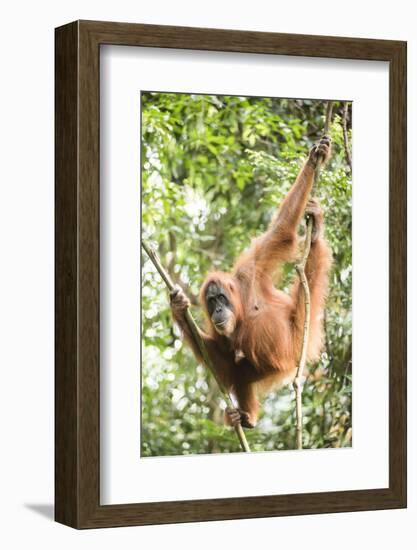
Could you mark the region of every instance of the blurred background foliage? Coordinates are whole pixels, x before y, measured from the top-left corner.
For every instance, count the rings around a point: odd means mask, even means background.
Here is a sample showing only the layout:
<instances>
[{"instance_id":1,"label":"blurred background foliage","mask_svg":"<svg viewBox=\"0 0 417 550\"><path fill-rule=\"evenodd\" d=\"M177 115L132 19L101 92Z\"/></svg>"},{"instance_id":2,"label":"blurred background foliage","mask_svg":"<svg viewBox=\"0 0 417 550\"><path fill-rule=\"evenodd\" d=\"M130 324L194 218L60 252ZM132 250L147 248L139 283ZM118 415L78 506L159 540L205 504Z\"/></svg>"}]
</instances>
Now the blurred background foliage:
<instances>
[{"instance_id":1,"label":"blurred background foliage","mask_svg":"<svg viewBox=\"0 0 417 550\"><path fill-rule=\"evenodd\" d=\"M142 92L142 237L157 249L162 262L176 282L182 286L192 301L192 313L201 326L204 322L198 306L198 290L207 272L212 268L229 270L238 254L249 245L250 239L265 230L273 214L292 184L311 146L321 137L324 124L325 101L312 100L198 95ZM148 258L142 255L142 360L141 371L142 401L141 456L154 456L241 451L234 431L223 426L224 403L211 376L182 343L179 332L171 320L167 290ZM319 364L310 367L303 394L304 426L304 445L307 449L351 446L351 296L352 274L351 238L351 175L344 144L343 119L347 123L347 136L351 144L351 104L343 118L343 102L334 102L331 130L333 154L330 164L322 173L317 193L325 212L326 234L334 255L330 292L325 315L325 346ZM293 389L286 387L264 399L259 423L255 430L245 430L253 451L294 449L295 431L295 413ZM281 288L286 289L295 272L292 264L285 267Z\"/></svg>"}]
</instances>

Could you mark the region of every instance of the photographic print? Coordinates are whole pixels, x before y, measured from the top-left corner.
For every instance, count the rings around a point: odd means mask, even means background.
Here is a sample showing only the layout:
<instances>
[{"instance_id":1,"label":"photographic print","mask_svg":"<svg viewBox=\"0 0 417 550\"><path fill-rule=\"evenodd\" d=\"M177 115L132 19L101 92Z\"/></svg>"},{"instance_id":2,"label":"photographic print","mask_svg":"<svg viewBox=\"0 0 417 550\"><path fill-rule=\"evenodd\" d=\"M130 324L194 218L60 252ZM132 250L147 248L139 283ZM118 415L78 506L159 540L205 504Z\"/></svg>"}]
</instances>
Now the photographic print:
<instances>
[{"instance_id":1,"label":"photographic print","mask_svg":"<svg viewBox=\"0 0 417 550\"><path fill-rule=\"evenodd\" d=\"M142 92L142 236L145 248L156 251L162 268L174 286L170 290L144 251L142 274L141 457L209 453L229 453L243 450L262 451L348 447L352 444L351 290L352 286L351 212L352 182L351 140L352 102L152 92ZM307 301L300 272L303 254L305 258L304 274L310 295ZM185 315L188 309L198 326L198 340ZM245 449L232 429L243 432ZM308 308L309 326L305 327L306 303ZM203 344L211 365L204 359Z\"/></svg>"},{"instance_id":2,"label":"photographic print","mask_svg":"<svg viewBox=\"0 0 417 550\"><path fill-rule=\"evenodd\" d=\"M406 42L86 21L76 21L56 29L56 145L55 518L77 529L405 508L406 501ZM378 213L377 238L369 237L370 210ZM352 283L352 246L354 253L354 287ZM370 325L368 312L378 311ZM355 184L352 207L352 164Z\"/></svg>"}]
</instances>

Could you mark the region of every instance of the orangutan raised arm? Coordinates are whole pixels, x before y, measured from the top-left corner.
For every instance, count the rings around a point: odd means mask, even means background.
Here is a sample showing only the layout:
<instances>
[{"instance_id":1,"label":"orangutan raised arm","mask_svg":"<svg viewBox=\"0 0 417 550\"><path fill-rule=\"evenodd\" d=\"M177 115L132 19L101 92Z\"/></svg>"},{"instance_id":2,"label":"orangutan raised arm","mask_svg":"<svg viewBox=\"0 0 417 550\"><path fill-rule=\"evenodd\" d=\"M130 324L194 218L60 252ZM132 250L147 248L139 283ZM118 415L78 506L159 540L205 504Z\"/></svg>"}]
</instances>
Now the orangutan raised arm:
<instances>
[{"instance_id":1,"label":"orangutan raised arm","mask_svg":"<svg viewBox=\"0 0 417 550\"><path fill-rule=\"evenodd\" d=\"M238 407L227 414L228 423L241 422L244 427L255 427L257 419L259 394L293 379L296 371L300 351L304 316L304 298L297 278L293 281L290 294L275 289L272 280L272 272L283 262L294 261L297 250L297 227L304 213L313 217L313 227L311 251L306 266L306 275L310 286L311 302L311 318L307 360L317 360L322 344L322 317L328 282L328 274L331 263L331 254L323 235L323 217L321 209L317 202L309 199L314 180L314 172L318 162L326 162L330 155L330 139L325 136L311 151L297 178L266 232L255 240L249 250L240 255L230 273L218 272L209 273L200 290L200 299L207 316L206 332L200 332L213 363L226 388L234 394L238 402ZM198 360L203 361L193 341L183 315L184 310L189 304L182 290L177 288L171 297L173 315Z\"/></svg>"}]
</instances>

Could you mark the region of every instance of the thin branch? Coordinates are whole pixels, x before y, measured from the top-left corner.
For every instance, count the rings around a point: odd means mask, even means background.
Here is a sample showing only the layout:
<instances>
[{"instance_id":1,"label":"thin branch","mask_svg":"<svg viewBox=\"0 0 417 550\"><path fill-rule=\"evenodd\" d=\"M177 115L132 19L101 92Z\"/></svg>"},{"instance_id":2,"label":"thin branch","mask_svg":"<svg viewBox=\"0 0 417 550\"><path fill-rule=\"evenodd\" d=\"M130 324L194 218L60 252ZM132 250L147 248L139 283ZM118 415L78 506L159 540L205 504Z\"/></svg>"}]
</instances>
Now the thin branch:
<instances>
[{"instance_id":1,"label":"thin branch","mask_svg":"<svg viewBox=\"0 0 417 550\"><path fill-rule=\"evenodd\" d=\"M188 308L184 315L187 323L193 336L195 342L203 358L204 362L214 377L223 395L227 405L230 409L235 407L230 395L223 385L217 374L216 370L207 351L205 344L200 335L198 327ZM174 290L175 285L170 276L163 267L155 251L151 248L142 240L142 246L163 280L170 291ZM251 452L248 444L241 424L236 424L234 427L243 451L246 452Z\"/></svg>"},{"instance_id":2,"label":"thin branch","mask_svg":"<svg viewBox=\"0 0 417 550\"><path fill-rule=\"evenodd\" d=\"M306 365L307 354L310 324L310 291L307 278L305 272L305 268L311 247L311 238L313 227L313 221L312 217L307 217L307 223L304 249L300 261L295 265L304 293L304 321L302 345L297 369L293 384L296 400L296 449L303 449L303 443L302 432L303 426L302 399L302 394L303 388L301 383L302 375ZM328 135L330 128L333 105L333 101L328 101L326 105L326 110L324 130L324 134ZM314 192L318 182L322 166L322 162L318 162L315 171L312 193Z\"/></svg>"},{"instance_id":3,"label":"thin branch","mask_svg":"<svg viewBox=\"0 0 417 550\"><path fill-rule=\"evenodd\" d=\"M311 239L313 223L312 218L308 218L307 224L304 250L300 262L296 265L296 269L299 276L304 292L304 320L302 346L296 374L293 383L296 399L296 449L302 449L302 426L303 422L302 417L302 387L301 383L302 375L304 371L306 363L310 322L310 292L307 278L305 272L305 267L311 247Z\"/></svg>"},{"instance_id":4,"label":"thin branch","mask_svg":"<svg viewBox=\"0 0 417 550\"><path fill-rule=\"evenodd\" d=\"M330 342L327 325L328 325L328 317L327 312L328 311L324 310L323 318L324 336L324 348L328 357L329 359L330 357Z\"/></svg>"},{"instance_id":5,"label":"thin branch","mask_svg":"<svg viewBox=\"0 0 417 550\"><path fill-rule=\"evenodd\" d=\"M331 120L333 108L333 101L327 101L324 127L323 131L324 135L328 135L330 131ZM314 182L312 192L314 194L319 178L322 166L322 162L318 162L317 166L315 170Z\"/></svg>"},{"instance_id":6,"label":"thin branch","mask_svg":"<svg viewBox=\"0 0 417 550\"><path fill-rule=\"evenodd\" d=\"M348 111L348 102L344 102L343 111L342 123L344 144L346 160L350 168L351 173L352 171L352 159L349 144L347 125Z\"/></svg>"},{"instance_id":7,"label":"thin branch","mask_svg":"<svg viewBox=\"0 0 417 550\"><path fill-rule=\"evenodd\" d=\"M332 101L328 101L326 107L325 123L324 128L324 134L327 136L330 130L333 106L334 102Z\"/></svg>"}]
</instances>

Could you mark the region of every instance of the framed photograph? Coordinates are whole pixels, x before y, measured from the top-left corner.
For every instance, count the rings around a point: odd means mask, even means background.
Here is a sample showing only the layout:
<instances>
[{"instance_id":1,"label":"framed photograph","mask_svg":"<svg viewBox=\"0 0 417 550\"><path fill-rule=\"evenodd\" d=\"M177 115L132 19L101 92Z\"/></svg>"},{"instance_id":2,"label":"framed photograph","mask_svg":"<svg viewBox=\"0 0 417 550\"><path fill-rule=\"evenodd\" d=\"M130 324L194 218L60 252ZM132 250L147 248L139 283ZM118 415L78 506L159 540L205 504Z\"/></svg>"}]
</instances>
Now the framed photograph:
<instances>
[{"instance_id":1,"label":"framed photograph","mask_svg":"<svg viewBox=\"0 0 417 550\"><path fill-rule=\"evenodd\" d=\"M77 21L56 29L56 521L77 528L91 528L398 508L406 507L406 42L85 21Z\"/></svg>"}]
</instances>

